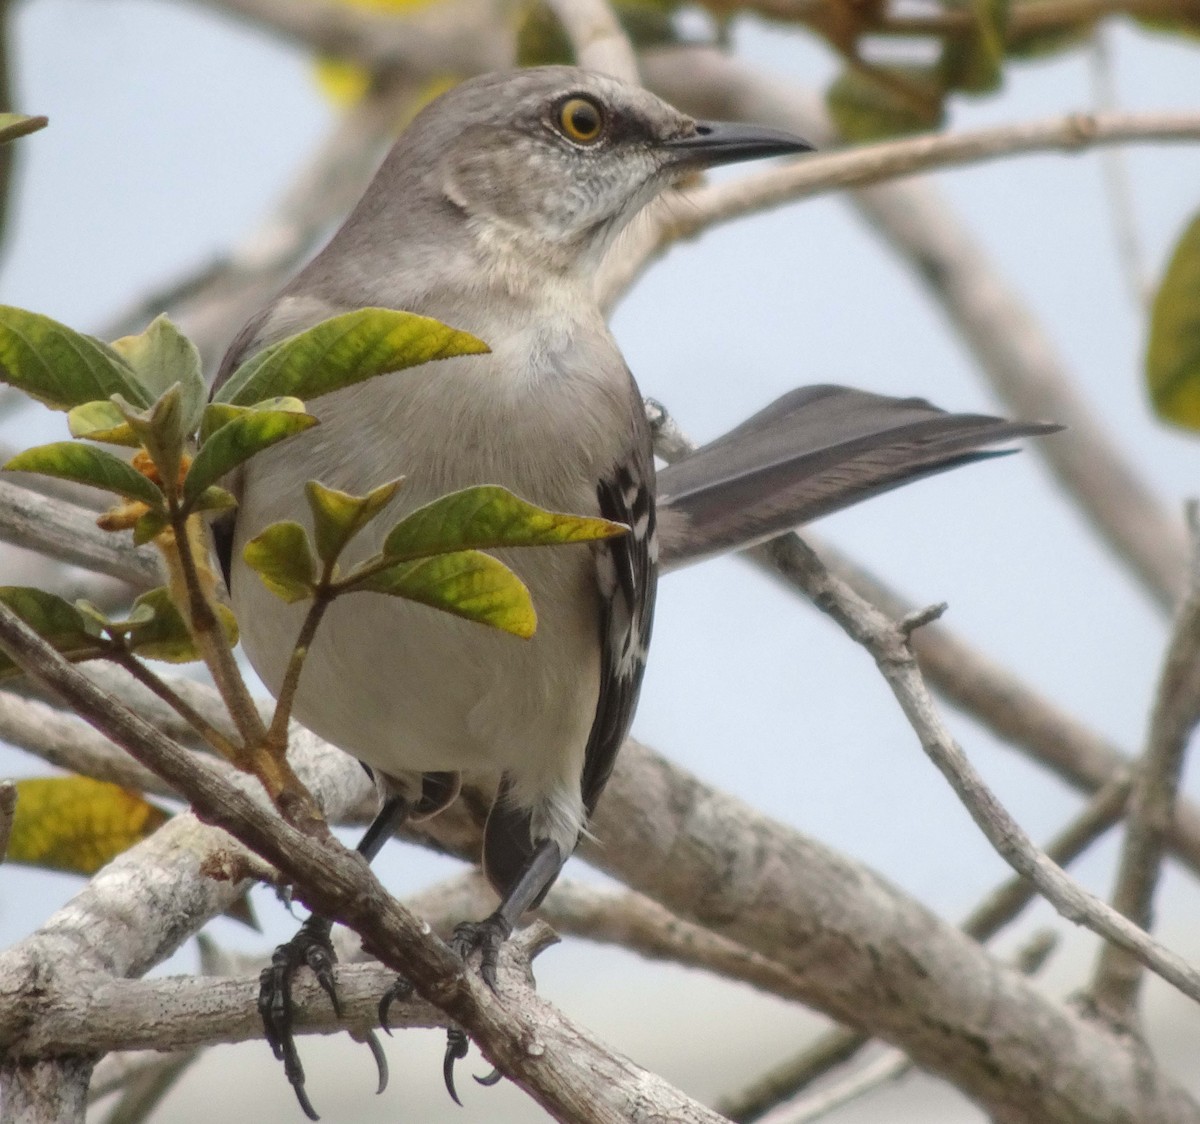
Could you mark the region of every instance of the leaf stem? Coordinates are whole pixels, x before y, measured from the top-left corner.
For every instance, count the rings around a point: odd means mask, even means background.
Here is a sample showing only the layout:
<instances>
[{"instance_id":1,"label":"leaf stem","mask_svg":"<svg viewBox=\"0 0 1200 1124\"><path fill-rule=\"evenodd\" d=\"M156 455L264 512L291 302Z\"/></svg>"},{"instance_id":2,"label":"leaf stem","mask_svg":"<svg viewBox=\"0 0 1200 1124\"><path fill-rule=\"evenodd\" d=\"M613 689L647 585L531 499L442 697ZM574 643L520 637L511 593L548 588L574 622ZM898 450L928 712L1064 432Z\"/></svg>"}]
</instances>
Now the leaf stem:
<instances>
[{"instance_id":1,"label":"leaf stem","mask_svg":"<svg viewBox=\"0 0 1200 1124\"><path fill-rule=\"evenodd\" d=\"M333 580L334 562L328 562L314 591L313 600L299 632L279 691L270 727L266 735L268 746L274 747L286 745L287 728L304 665L314 637L327 609L339 592Z\"/></svg>"}]
</instances>

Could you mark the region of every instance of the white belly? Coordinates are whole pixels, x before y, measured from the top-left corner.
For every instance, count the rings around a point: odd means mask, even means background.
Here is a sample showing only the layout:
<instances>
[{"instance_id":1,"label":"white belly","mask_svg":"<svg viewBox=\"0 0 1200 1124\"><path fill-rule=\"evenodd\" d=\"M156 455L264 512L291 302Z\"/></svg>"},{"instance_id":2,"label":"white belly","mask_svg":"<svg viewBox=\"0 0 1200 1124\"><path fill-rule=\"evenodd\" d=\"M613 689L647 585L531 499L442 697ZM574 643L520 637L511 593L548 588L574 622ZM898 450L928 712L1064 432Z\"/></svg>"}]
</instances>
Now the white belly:
<instances>
[{"instance_id":1,"label":"white belly","mask_svg":"<svg viewBox=\"0 0 1200 1124\"><path fill-rule=\"evenodd\" d=\"M513 550L502 557L528 584L538 616L537 633L527 641L411 603L369 592L348 595L331 605L308 657L294 708L298 721L383 773L458 770L512 773L521 804L547 802L579 819L579 777L599 691L598 598L591 547L580 545ZM248 657L268 688L276 693L307 606L286 604L269 592L240 559L245 542L272 522L289 518L311 525L302 485L309 479L358 494L400 475L407 478L392 506L353 544L346 561L371 555L392 525L409 510L459 487L497 483L542 506L582 514L597 514L596 480L615 461L628 397L585 378L555 378L498 392L494 365L508 357L494 356L445 361L379 379L312 403L321 425L253 459L246 474L234 548L233 599Z\"/></svg>"}]
</instances>

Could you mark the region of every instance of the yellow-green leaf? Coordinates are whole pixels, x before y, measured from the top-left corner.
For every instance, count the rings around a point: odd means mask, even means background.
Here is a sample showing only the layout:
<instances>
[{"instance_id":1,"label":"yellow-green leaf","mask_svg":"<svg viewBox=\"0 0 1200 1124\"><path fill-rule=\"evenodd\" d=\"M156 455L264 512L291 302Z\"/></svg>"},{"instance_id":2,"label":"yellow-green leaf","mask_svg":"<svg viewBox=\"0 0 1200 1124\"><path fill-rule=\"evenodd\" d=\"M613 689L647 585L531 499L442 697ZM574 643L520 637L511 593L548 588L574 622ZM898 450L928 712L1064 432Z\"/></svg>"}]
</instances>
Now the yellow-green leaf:
<instances>
[{"instance_id":1,"label":"yellow-green leaf","mask_svg":"<svg viewBox=\"0 0 1200 1124\"><path fill-rule=\"evenodd\" d=\"M48 123L48 118L44 116L30 116L14 113L0 113L0 145L44 128Z\"/></svg>"},{"instance_id":2,"label":"yellow-green leaf","mask_svg":"<svg viewBox=\"0 0 1200 1124\"><path fill-rule=\"evenodd\" d=\"M137 598L127 619L122 622L111 622L111 632L126 636L129 647L139 656L174 663L192 662L200 658L185 621L164 587L158 587L143 594ZM237 624L232 612L225 606L217 604L216 609L224 631L231 645L235 645L238 639Z\"/></svg>"},{"instance_id":3,"label":"yellow-green leaf","mask_svg":"<svg viewBox=\"0 0 1200 1124\"><path fill-rule=\"evenodd\" d=\"M200 428L200 444L206 442L216 431L235 419L249 412L260 410L270 411L275 410L293 413L307 413L305 406L300 399L292 397L284 397L265 400L251 407L235 406L221 402L210 402L204 411Z\"/></svg>"},{"instance_id":4,"label":"yellow-green leaf","mask_svg":"<svg viewBox=\"0 0 1200 1124\"><path fill-rule=\"evenodd\" d=\"M1153 404L1160 417L1187 429L1200 430L1200 213L1190 223L1177 244L1153 301L1145 363L1148 386Z\"/></svg>"},{"instance_id":5,"label":"yellow-green leaf","mask_svg":"<svg viewBox=\"0 0 1200 1124\"><path fill-rule=\"evenodd\" d=\"M68 414L68 428L73 437L129 447L138 448L141 444L122 412L111 400L98 400L73 407Z\"/></svg>"},{"instance_id":6,"label":"yellow-green leaf","mask_svg":"<svg viewBox=\"0 0 1200 1124\"><path fill-rule=\"evenodd\" d=\"M58 596L36 588L8 586L0 588L0 601L43 639L63 655L75 661L97 657L104 653L104 643L99 634L99 628L73 605ZM20 674L20 668L6 655L0 653L0 678Z\"/></svg>"},{"instance_id":7,"label":"yellow-green leaf","mask_svg":"<svg viewBox=\"0 0 1200 1124\"><path fill-rule=\"evenodd\" d=\"M528 591L517 575L496 559L482 552L467 550L399 563L354 581L352 589L388 594L413 601L526 638L535 633L536 614Z\"/></svg>"},{"instance_id":8,"label":"yellow-green leaf","mask_svg":"<svg viewBox=\"0 0 1200 1124\"><path fill-rule=\"evenodd\" d=\"M287 521L273 524L247 543L243 552L244 561L257 573L268 589L289 603L304 600L311 596L316 582L316 562L306 530L297 522Z\"/></svg>"},{"instance_id":9,"label":"yellow-green leaf","mask_svg":"<svg viewBox=\"0 0 1200 1124\"><path fill-rule=\"evenodd\" d=\"M55 409L64 410L119 393L139 405L148 406L152 399L139 385L132 370L120 355L107 345L42 315L9 306L0 306L0 379Z\"/></svg>"},{"instance_id":10,"label":"yellow-green leaf","mask_svg":"<svg viewBox=\"0 0 1200 1124\"><path fill-rule=\"evenodd\" d=\"M439 359L488 352L487 345L473 336L414 313L369 307L338 316L262 350L237 369L215 394L215 401L250 406L268 397L293 396L306 401L373 377Z\"/></svg>"},{"instance_id":11,"label":"yellow-green leaf","mask_svg":"<svg viewBox=\"0 0 1200 1124\"><path fill-rule=\"evenodd\" d=\"M181 426L189 436L199 424L208 396L198 349L165 315L160 315L140 335L128 336L114 341L112 347L128 362L140 384L144 387L151 402L158 400L175 384L180 385Z\"/></svg>"},{"instance_id":12,"label":"yellow-green leaf","mask_svg":"<svg viewBox=\"0 0 1200 1124\"><path fill-rule=\"evenodd\" d=\"M156 509L163 505L163 495L156 485L126 462L105 451L92 446L66 441L32 448L14 456L4 466L5 470L30 472L70 480L95 487L141 501Z\"/></svg>"},{"instance_id":13,"label":"yellow-green leaf","mask_svg":"<svg viewBox=\"0 0 1200 1124\"><path fill-rule=\"evenodd\" d=\"M151 459L162 481L170 481L173 488L179 477L185 445L190 432L186 422L182 385L176 382L163 392L149 408L142 410L129 403L120 395L114 395L112 400Z\"/></svg>"},{"instance_id":14,"label":"yellow-green leaf","mask_svg":"<svg viewBox=\"0 0 1200 1124\"><path fill-rule=\"evenodd\" d=\"M317 552L322 561L329 563L335 561L345 547L359 531L377 516L394 496L403 481L402 477L379 486L361 497L325 487L315 480L306 483L306 494L313 518L314 534Z\"/></svg>"},{"instance_id":15,"label":"yellow-green leaf","mask_svg":"<svg viewBox=\"0 0 1200 1124\"><path fill-rule=\"evenodd\" d=\"M625 525L603 519L552 512L533 505L500 486L485 485L468 488L440 498L411 513L390 531L383 546L382 555L388 559L404 560L456 551L567 544L613 537L629 531Z\"/></svg>"},{"instance_id":16,"label":"yellow-green leaf","mask_svg":"<svg viewBox=\"0 0 1200 1124\"><path fill-rule=\"evenodd\" d=\"M202 492L226 474L261 451L317 424L317 419L310 414L291 411L252 410L234 418L211 435L200 448L184 481L184 499L190 505Z\"/></svg>"},{"instance_id":17,"label":"yellow-green leaf","mask_svg":"<svg viewBox=\"0 0 1200 1124\"><path fill-rule=\"evenodd\" d=\"M836 127L846 139L859 142L871 141L923 131L940 126L944 115L941 83L929 71L913 67L878 67L873 70L847 69L835 81L825 96Z\"/></svg>"},{"instance_id":18,"label":"yellow-green leaf","mask_svg":"<svg viewBox=\"0 0 1200 1124\"><path fill-rule=\"evenodd\" d=\"M25 779L16 782L18 797L7 856L10 861L62 871L89 875L150 834L169 818L167 813L133 791L86 777L74 777Z\"/></svg>"}]
</instances>

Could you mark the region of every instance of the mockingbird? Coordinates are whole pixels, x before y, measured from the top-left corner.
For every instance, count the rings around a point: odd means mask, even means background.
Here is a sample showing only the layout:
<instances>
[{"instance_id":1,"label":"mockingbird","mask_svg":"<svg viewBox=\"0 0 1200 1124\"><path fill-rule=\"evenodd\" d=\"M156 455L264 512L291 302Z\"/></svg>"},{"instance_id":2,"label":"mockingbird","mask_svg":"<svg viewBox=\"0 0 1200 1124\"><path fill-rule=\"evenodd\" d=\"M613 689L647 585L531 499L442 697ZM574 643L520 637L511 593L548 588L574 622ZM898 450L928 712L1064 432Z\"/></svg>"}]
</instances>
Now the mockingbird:
<instances>
[{"instance_id":1,"label":"mockingbird","mask_svg":"<svg viewBox=\"0 0 1200 1124\"><path fill-rule=\"evenodd\" d=\"M470 484L501 484L540 506L625 522L631 533L599 545L510 552L504 557L530 588L540 621L536 636L524 642L405 601L357 596L335 602L311 648L294 709L299 721L360 759L385 785L389 797L359 849L370 858L405 817L433 814L455 798L462 772L491 780L496 792L484 833L482 865L502 901L490 918L458 927L453 944L462 955L482 949L482 975L494 986L497 949L526 910L540 901L574 848L606 783L637 703L650 634L660 550L675 562L753 541L917 476L977 458L980 446L1046 428L943 413L926 404L822 386L789 395L705 450L657 475L643 401L593 295L593 275L624 224L681 175L727 162L805 152L810 145L779 130L693 120L641 89L583 69L549 67L486 76L461 84L426 107L401 136L363 198L329 244L241 333L225 358L218 381L259 349L338 313L369 306L416 311L475 334L491 347L488 355L449 359L339 391L321 401L320 427L252 460L241 478L236 523L215 529L248 657L269 688L278 689L305 610L274 598L241 559L242 546L270 522L308 519L302 486L310 479L357 494L403 474L396 515ZM307 962L334 999L328 922L312 918L264 974L261 1006L269 1038L310 1116L288 1017L291 976ZM381 547L369 529L357 543L364 556Z\"/></svg>"}]
</instances>

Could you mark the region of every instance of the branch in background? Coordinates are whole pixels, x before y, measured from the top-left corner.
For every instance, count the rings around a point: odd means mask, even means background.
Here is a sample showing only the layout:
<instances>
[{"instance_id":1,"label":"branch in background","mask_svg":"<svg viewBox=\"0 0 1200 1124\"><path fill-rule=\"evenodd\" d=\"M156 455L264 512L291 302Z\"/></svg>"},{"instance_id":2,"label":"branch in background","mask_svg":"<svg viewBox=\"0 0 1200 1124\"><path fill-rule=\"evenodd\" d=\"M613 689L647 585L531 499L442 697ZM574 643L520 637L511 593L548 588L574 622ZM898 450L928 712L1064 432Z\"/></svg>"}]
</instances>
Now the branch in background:
<instances>
[{"instance_id":1,"label":"branch in background","mask_svg":"<svg viewBox=\"0 0 1200 1124\"><path fill-rule=\"evenodd\" d=\"M632 83L638 83L638 68L634 49L611 6L604 0L547 0L548 6L557 18L571 44L578 65L587 69L606 73Z\"/></svg>"},{"instance_id":2,"label":"branch in background","mask_svg":"<svg viewBox=\"0 0 1200 1124\"><path fill-rule=\"evenodd\" d=\"M0 478L0 539L75 565L129 582L138 588L148 588L161 583L161 575L152 551L135 548L128 536L102 532L96 525L95 513L60 500L48 498Z\"/></svg>"},{"instance_id":3,"label":"branch in background","mask_svg":"<svg viewBox=\"0 0 1200 1124\"><path fill-rule=\"evenodd\" d=\"M914 1063L903 1052L892 1049L837 1084L809 1097L781 1105L774 1111L762 1117L753 1117L763 1124L814 1124L840 1108L888 1084L899 1080L915 1068ZM1024 975L1034 975L1042 968L1057 946L1057 936L1051 931L1044 930L1036 933L1017 953L1014 966Z\"/></svg>"},{"instance_id":4,"label":"branch in background","mask_svg":"<svg viewBox=\"0 0 1200 1124\"><path fill-rule=\"evenodd\" d=\"M757 1120L776 1105L800 1093L820 1077L848 1061L871 1041L871 1036L846 1027L837 1027L823 1034L794 1057L786 1059L733 1098L726 1098L719 1107L722 1114L742 1124ZM1067 866L1118 821L1127 801L1132 781L1128 777L1112 783L1091 799L1078 816L1045 847L1046 856L1061 866ZM1038 894L1032 882L1018 875L995 890L976 907L962 923L962 931L983 944L1012 922Z\"/></svg>"},{"instance_id":5,"label":"branch in background","mask_svg":"<svg viewBox=\"0 0 1200 1124\"><path fill-rule=\"evenodd\" d=\"M1139 313L1148 316L1154 291L1137 226L1133 189L1125 149L1118 146L1102 150L1099 156L1100 167L1103 175L1116 250L1129 294ZM1093 99L1098 111L1113 111L1119 106L1114 73L1115 68L1111 42L1111 27L1098 25L1092 29L1090 44L1090 70Z\"/></svg>"},{"instance_id":6,"label":"branch in background","mask_svg":"<svg viewBox=\"0 0 1200 1124\"><path fill-rule=\"evenodd\" d=\"M1185 587L1187 548L1180 522L1164 509L1150 488L1122 455L1080 391L1032 312L1000 278L997 270L931 185L918 179L854 192L851 196L863 216L922 281L972 353L994 389L1016 417L1052 419L1069 427L1066 435L1033 447L1077 502L1099 536L1110 545L1161 607L1172 609ZM780 80L769 79L747 65L707 48L681 48L648 53L642 56L642 71L650 87L688 111L701 115L753 120L791 129L817 141L832 135L827 115L809 92Z\"/></svg>"},{"instance_id":7,"label":"branch in background","mask_svg":"<svg viewBox=\"0 0 1200 1124\"><path fill-rule=\"evenodd\" d=\"M1138 761L1112 900L1113 907L1147 930L1153 921L1153 902L1165 856L1167 832L1173 820L1187 747L1200 717L1200 519L1195 501L1187 509L1193 541L1193 558L1190 589L1177 614L1167 649L1152 710L1145 750ZM1137 1005L1143 973L1134 957L1120 949L1105 945L1101 948L1090 995L1100 1015L1122 1029L1137 1025Z\"/></svg>"},{"instance_id":8,"label":"branch in background","mask_svg":"<svg viewBox=\"0 0 1200 1124\"><path fill-rule=\"evenodd\" d=\"M180 1079L200 1057L200 1051L184 1051L161 1056L158 1065L129 1077L120 1097L103 1119L102 1124L141 1124L152 1117L165 1097L172 1091ZM89 1102L93 1099L89 1089ZM96 1079L93 1071L92 1085Z\"/></svg>"}]
</instances>

